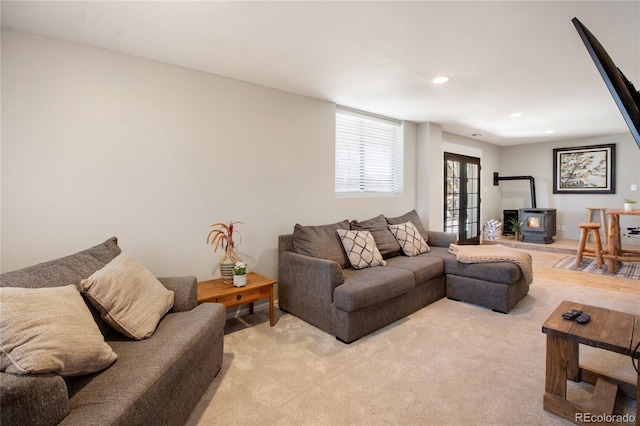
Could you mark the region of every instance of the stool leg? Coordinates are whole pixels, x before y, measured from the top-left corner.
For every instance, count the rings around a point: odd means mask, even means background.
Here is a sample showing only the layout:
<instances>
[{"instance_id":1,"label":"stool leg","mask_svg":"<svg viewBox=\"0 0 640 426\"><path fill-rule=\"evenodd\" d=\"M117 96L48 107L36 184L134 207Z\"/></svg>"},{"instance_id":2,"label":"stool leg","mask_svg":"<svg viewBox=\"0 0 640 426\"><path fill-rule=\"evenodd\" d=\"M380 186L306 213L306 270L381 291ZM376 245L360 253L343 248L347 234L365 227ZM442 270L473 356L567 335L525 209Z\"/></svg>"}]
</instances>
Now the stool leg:
<instances>
[{"instance_id":1,"label":"stool leg","mask_svg":"<svg viewBox=\"0 0 640 426\"><path fill-rule=\"evenodd\" d=\"M587 218L587 222L591 223L592 221L593 223L593 210L595 210L591 208L587 208L588 212ZM591 235L588 231L586 241L591 241Z\"/></svg>"},{"instance_id":2,"label":"stool leg","mask_svg":"<svg viewBox=\"0 0 640 426\"><path fill-rule=\"evenodd\" d=\"M582 261L583 254L585 247L588 231L587 229L582 229L581 234L579 246L576 258L576 266L579 267Z\"/></svg>"},{"instance_id":3,"label":"stool leg","mask_svg":"<svg viewBox=\"0 0 640 426\"><path fill-rule=\"evenodd\" d=\"M603 267L602 247L601 243L600 234L599 230L594 230L594 240L595 248L594 248L596 260L597 260L597 267L600 269L604 268Z\"/></svg>"},{"instance_id":4,"label":"stool leg","mask_svg":"<svg viewBox=\"0 0 640 426\"><path fill-rule=\"evenodd\" d=\"M616 233L619 237L619 224L617 215L612 215L609 219L609 228L607 250L609 255L618 256L619 254L616 248ZM608 273L615 273L617 268L617 259L608 257L607 260Z\"/></svg>"},{"instance_id":5,"label":"stool leg","mask_svg":"<svg viewBox=\"0 0 640 426\"><path fill-rule=\"evenodd\" d=\"M601 222L603 227L603 236L605 241L609 240L608 239L608 234L607 217L605 211L605 209L600 209Z\"/></svg>"}]
</instances>

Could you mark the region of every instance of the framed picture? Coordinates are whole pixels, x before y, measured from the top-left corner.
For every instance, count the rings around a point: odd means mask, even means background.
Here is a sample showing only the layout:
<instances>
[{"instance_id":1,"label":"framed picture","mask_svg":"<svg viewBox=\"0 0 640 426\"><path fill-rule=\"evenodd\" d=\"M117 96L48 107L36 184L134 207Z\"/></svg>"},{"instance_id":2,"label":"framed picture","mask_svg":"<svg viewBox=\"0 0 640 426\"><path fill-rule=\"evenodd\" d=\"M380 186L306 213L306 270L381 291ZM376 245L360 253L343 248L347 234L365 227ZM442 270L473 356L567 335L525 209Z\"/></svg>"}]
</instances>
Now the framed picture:
<instances>
[{"instance_id":1,"label":"framed picture","mask_svg":"<svg viewBox=\"0 0 640 426\"><path fill-rule=\"evenodd\" d=\"M554 170L553 185L553 193L569 193L576 194L580 193L595 194L615 194L615 144L600 145L553 149L553 166Z\"/></svg>"}]
</instances>

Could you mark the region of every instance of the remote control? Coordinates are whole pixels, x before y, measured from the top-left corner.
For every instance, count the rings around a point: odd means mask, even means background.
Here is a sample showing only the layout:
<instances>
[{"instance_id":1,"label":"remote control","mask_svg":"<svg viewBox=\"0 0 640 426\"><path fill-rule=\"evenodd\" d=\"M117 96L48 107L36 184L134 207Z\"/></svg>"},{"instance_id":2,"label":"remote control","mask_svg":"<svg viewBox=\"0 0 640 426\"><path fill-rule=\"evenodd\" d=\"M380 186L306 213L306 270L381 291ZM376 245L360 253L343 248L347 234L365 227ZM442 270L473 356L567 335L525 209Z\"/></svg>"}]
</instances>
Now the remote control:
<instances>
[{"instance_id":1,"label":"remote control","mask_svg":"<svg viewBox=\"0 0 640 426\"><path fill-rule=\"evenodd\" d=\"M583 324L589 321L591 317L589 314L583 313L576 318L576 322Z\"/></svg>"},{"instance_id":2,"label":"remote control","mask_svg":"<svg viewBox=\"0 0 640 426\"><path fill-rule=\"evenodd\" d=\"M576 318L583 313L582 312L582 311L577 309L573 309L571 310L566 312L562 314L562 317L567 320L571 320Z\"/></svg>"}]
</instances>

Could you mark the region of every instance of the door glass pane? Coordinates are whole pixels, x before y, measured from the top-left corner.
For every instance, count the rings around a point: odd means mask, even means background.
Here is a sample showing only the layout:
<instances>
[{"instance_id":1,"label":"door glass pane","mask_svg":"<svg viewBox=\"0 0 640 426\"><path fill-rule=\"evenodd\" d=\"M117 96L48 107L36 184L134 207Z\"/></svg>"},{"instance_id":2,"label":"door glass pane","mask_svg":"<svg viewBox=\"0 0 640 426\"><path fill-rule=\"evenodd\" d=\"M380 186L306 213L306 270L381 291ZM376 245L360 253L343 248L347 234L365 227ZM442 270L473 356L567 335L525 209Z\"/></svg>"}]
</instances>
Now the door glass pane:
<instances>
[{"instance_id":1,"label":"door glass pane","mask_svg":"<svg viewBox=\"0 0 640 426\"><path fill-rule=\"evenodd\" d=\"M467 207L469 208L473 208L477 207L476 202L477 204L477 194L467 193Z\"/></svg>"},{"instance_id":2,"label":"door glass pane","mask_svg":"<svg viewBox=\"0 0 640 426\"><path fill-rule=\"evenodd\" d=\"M467 193L478 193L478 179L471 178L471 179L468 178L466 187Z\"/></svg>"},{"instance_id":3,"label":"door glass pane","mask_svg":"<svg viewBox=\"0 0 640 426\"><path fill-rule=\"evenodd\" d=\"M466 191L467 189L466 199L467 203L465 227L465 239L472 239L478 236L479 225L478 220L479 207L478 203L479 197L479 165L474 163L466 163Z\"/></svg>"},{"instance_id":4,"label":"door glass pane","mask_svg":"<svg viewBox=\"0 0 640 426\"><path fill-rule=\"evenodd\" d=\"M445 209L445 217L444 230L447 232L453 232L458 233L459 225L460 193L460 162L448 160L446 163L446 181L445 198L446 202Z\"/></svg>"},{"instance_id":5,"label":"door glass pane","mask_svg":"<svg viewBox=\"0 0 640 426\"><path fill-rule=\"evenodd\" d=\"M478 230L478 226L477 222L467 222L466 231L466 238L470 239L471 238L475 238L473 237L477 236ZM473 217L474 212L468 211L468 217Z\"/></svg>"}]
</instances>

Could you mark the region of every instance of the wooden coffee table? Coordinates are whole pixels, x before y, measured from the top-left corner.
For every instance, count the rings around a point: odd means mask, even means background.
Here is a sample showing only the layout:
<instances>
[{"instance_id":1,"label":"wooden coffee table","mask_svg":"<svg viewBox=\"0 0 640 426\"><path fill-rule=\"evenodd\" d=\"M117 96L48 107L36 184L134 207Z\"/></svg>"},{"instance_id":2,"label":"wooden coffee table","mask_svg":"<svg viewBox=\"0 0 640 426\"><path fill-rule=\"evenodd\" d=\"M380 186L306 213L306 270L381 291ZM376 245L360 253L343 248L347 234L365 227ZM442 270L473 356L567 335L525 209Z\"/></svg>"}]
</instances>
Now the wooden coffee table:
<instances>
[{"instance_id":1,"label":"wooden coffee table","mask_svg":"<svg viewBox=\"0 0 640 426\"><path fill-rule=\"evenodd\" d=\"M274 326L274 287L276 281L253 272L247 273L247 284L242 287L234 287L233 283L223 283L221 278L207 281L199 282L197 286L197 300L199 304L205 302L215 302L224 304L226 307L230 307L250 303L250 313L253 314L253 302L263 299L269 298L270 326Z\"/></svg>"},{"instance_id":2,"label":"wooden coffee table","mask_svg":"<svg viewBox=\"0 0 640 426\"><path fill-rule=\"evenodd\" d=\"M638 401L640 397L640 375L635 383L611 376L603 372L592 370L579 365L579 344L582 344L623 354L635 358L640 358L640 353L631 353L640 340L640 315L634 315L568 301L563 301L544 323L541 329L547 336L545 393L543 400L544 409L577 424L590 422L590 416L601 415L611 415L618 391ZM586 408L566 400L567 379L577 382L582 381L595 385L592 400ZM591 320L585 324L580 324L573 320L562 319L562 313L572 309L578 309L592 316ZM640 406L636 406L635 420L639 418Z\"/></svg>"}]
</instances>

